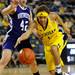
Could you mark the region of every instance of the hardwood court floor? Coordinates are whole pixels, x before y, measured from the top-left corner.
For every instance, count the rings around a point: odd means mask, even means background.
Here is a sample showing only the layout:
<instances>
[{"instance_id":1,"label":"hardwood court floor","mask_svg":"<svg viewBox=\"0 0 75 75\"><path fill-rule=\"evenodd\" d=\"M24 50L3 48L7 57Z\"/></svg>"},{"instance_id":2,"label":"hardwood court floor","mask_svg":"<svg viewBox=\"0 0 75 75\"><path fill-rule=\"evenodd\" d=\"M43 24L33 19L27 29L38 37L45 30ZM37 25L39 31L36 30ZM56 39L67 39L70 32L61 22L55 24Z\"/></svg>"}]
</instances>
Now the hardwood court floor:
<instances>
[{"instance_id":1,"label":"hardwood court floor","mask_svg":"<svg viewBox=\"0 0 75 75\"><path fill-rule=\"evenodd\" d=\"M32 75L31 71L30 70L27 66L22 67L24 68L8 68L4 69L2 73L0 73L0 75ZM47 66L45 65L39 65L39 70L41 75L49 75L49 73L47 69ZM75 65L67 65L62 69L67 72L68 71L72 72L71 73L71 75L75 75L74 73L75 71Z\"/></svg>"}]
</instances>

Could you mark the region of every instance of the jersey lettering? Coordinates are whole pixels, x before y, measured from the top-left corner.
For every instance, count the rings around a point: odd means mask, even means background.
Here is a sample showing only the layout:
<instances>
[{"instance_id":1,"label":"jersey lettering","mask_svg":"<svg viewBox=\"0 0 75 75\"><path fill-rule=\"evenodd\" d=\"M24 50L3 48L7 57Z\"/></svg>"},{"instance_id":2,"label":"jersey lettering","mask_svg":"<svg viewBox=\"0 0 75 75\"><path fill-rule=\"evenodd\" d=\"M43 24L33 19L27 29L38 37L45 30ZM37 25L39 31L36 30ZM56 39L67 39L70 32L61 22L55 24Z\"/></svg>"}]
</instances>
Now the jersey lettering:
<instances>
[{"instance_id":1,"label":"jersey lettering","mask_svg":"<svg viewBox=\"0 0 75 75\"><path fill-rule=\"evenodd\" d=\"M21 29L21 31L27 31L28 25L27 26L28 22L29 21L25 21L23 19L20 25Z\"/></svg>"}]
</instances>

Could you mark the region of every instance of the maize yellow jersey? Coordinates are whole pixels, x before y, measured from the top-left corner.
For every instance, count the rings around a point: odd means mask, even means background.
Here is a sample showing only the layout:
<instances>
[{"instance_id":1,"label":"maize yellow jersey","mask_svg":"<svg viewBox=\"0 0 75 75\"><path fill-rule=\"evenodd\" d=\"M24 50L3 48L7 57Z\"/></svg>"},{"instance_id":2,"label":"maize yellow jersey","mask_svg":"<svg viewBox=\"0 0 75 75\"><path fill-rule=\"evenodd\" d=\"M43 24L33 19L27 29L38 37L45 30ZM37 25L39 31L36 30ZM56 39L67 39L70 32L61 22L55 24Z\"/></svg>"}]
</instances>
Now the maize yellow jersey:
<instances>
[{"instance_id":1,"label":"maize yellow jersey","mask_svg":"<svg viewBox=\"0 0 75 75\"><path fill-rule=\"evenodd\" d=\"M35 17L35 21L37 24L37 34L40 35L38 36L42 38L42 41L44 45L49 45L55 41L58 37L63 37L63 35L60 31L59 33L59 28L57 23L50 20L50 18L48 18L48 21L46 29L43 29L43 28L38 22L36 18Z\"/></svg>"}]
</instances>

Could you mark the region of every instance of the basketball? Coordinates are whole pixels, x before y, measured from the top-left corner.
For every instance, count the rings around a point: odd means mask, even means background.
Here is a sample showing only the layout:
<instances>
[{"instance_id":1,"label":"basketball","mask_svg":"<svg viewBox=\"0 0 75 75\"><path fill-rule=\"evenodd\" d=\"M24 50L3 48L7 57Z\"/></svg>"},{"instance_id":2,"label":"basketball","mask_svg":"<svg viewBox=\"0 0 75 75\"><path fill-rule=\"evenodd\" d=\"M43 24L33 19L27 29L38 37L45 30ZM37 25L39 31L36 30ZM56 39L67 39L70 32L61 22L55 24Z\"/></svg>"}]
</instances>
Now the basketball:
<instances>
[{"instance_id":1,"label":"basketball","mask_svg":"<svg viewBox=\"0 0 75 75\"><path fill-rule=\"evenodd\" d=\"M19 58L19 62L22 64L29 64L33 63L33 62L35 59L35 55L33 51L31 50L33 49L26 48L22 49L19 53L18 58Z\"/></svg>"}]
</instances>

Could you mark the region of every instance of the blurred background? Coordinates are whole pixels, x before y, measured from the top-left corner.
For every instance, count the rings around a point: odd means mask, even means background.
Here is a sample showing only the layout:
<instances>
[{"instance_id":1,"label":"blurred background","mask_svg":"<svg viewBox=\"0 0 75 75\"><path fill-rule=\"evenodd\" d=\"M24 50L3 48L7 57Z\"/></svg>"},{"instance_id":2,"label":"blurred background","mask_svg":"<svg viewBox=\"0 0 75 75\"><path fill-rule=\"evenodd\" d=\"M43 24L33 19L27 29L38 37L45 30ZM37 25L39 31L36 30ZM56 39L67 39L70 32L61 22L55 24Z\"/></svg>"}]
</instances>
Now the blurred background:
<instances>
[{"instance_id":1,"label":"blurred background","mask_svg":"<svg viewBox=\"0 0 75 75\"><path fill-rule=\"evenodd\" d=\"M34 18L34 13L36 12L36 8L42 4L43 4L47 5L50 10L50 11L55 12L60 15L60 16L63 20L63 21L67 27L71 30L71 34L73 34L72 37L72 39L68 39L68 42L66 46L63 51L62 55L61 56L63 60L66 65L71 65L75 64L75 0L28 0L28 6L32 9L33 15ZM35 53L36 53L36 59L39 65L40 64L45 64L45 60L44 55L43 46L41 42L33 35L30 37L30 41ZM9 30L9 23L6 21L2 19L4 18L0 17L0 56L1 58L2 46L3 40L7 31ZM17 57L18 51L14 51L16 52L13 52L12 58L8 65L6 66L9 67L18 67L22 66L19 62ZM10 0L0 0L0 10L1 10L6 7L10 4Z\"/></svg>"}]
</instances>

